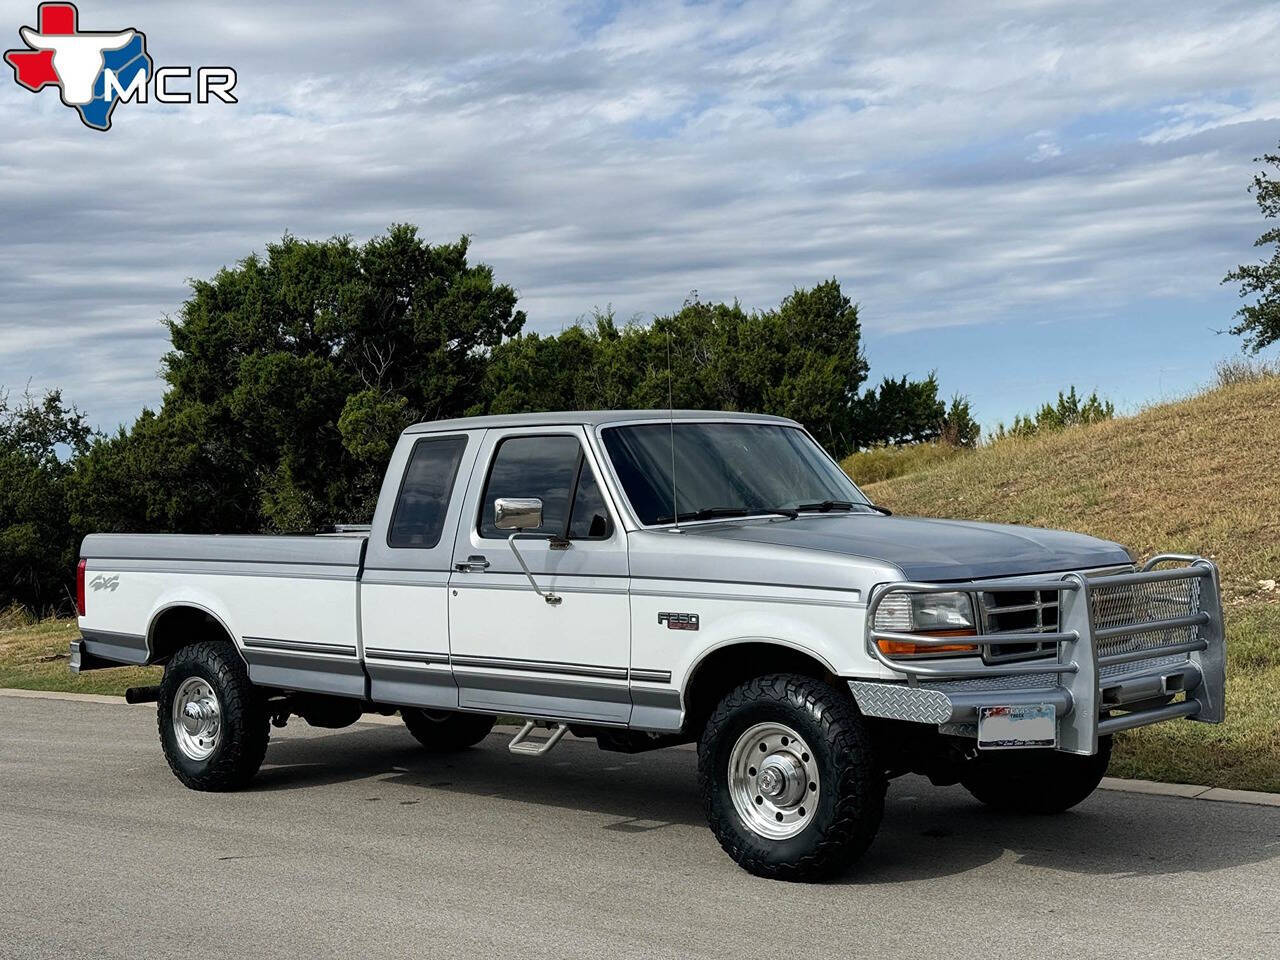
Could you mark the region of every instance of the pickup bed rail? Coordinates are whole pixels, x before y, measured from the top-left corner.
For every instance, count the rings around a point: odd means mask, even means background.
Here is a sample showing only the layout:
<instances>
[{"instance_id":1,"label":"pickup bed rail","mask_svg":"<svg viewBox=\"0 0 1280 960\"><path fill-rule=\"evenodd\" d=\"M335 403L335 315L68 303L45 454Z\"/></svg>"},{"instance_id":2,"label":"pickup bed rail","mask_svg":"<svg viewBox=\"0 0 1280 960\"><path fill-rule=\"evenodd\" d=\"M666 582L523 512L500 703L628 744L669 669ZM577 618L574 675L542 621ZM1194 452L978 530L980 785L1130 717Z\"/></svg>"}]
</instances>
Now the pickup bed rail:
<instances>
[{"instance_id":1,"label":"pickup bed rail","mask_svg":"<svg viewBox=\"0 0 1280 960\"><path fill-rule=\"evenodd\" d=\"M1222 721L1225 680L1225 644L1217 567L1200 557L1166 554L1152 558L1140 571L1093 577L1077 572L1034 578L1002 578L957 585L902 581L879 585L873 590L867 609L866 649L875 660L907 678L905 683L852 681L850 685L862 709L870 715L932 723L964 733L981 706L1052 703L1058 716L1058 750L1080 754L1095 754L1099 736L1182 716L1210 723ZM904 641L924 647L954 645L956 638L875 629L877 611L886 598L895 593L967 592L975 596L1026 591L1057 592L1060 612L1056 631L980 633L964 639L986 652L993 647L1024 643L1056 646L1056 658L991 664L978 657L937 661L903 659L884 653L877 641ZM1181 566L1160 569L1171 562Z\"/></svg>"}]
</instances>

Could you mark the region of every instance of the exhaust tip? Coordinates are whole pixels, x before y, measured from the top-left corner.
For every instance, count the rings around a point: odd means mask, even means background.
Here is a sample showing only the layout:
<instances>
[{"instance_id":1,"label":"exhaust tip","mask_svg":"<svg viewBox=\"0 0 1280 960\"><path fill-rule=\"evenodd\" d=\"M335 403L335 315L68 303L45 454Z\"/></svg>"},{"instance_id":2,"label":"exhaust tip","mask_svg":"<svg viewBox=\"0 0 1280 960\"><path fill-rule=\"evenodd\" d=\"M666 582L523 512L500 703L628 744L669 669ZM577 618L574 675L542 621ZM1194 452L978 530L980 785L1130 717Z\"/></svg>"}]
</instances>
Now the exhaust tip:
<instances>
[{"instance_id":1,"label":"exhaust tip","mask_svg":"<svg viewBox=\"0 0 1280 960\"><path fill-rule=\"evenodd\" d=\"M125 699L126 703L133 705L145 703L151 703L158 702L161 687L157 686L152 686L134 687L128 688L125 692Z\"/></svg>"}]
</instances>

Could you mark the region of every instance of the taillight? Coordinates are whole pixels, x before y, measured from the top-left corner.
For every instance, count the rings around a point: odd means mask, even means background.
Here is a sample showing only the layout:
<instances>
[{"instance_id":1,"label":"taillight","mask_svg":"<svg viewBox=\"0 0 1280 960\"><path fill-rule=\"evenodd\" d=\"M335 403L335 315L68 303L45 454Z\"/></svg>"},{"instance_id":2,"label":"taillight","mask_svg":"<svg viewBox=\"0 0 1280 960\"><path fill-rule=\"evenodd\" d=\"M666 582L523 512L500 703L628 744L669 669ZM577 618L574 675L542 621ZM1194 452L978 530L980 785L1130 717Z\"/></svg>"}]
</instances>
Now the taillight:
<instances>
[{"instance_id":1,"label":"taillight","mask_svg":"<svg viewBox=\"0 0 1280 960\"><path fill-rule=\"evenodd\" d=\"M83 558L78 561L76 577L76 599L78 615L83 618L86 614L86 569L87 561Z\"/></svg>"}]
</instances>

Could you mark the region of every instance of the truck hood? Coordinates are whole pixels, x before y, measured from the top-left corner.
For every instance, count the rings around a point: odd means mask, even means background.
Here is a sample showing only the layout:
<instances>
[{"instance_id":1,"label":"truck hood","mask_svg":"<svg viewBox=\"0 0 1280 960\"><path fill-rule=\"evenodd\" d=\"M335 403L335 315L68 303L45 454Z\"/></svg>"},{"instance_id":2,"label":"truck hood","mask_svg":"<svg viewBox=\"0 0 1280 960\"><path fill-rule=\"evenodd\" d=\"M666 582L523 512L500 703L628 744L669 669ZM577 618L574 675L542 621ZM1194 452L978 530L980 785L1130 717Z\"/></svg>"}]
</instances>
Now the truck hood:
<instances>
[{"instance_id":1,"label":"truck hood","mask_svg":"<svg viewBox=\"0 0 1280 960\"><path fill-rule=\"evenodd\" d=\"M953 581L1102 567L1132 563L1132 558L1123 546L1081 534L1032 527L858 513L804 516L793 520L748 520L684 527L687 536L809 549L887 563L899 568L907 579L919 581Z\"/></svg>"}]
</instances>

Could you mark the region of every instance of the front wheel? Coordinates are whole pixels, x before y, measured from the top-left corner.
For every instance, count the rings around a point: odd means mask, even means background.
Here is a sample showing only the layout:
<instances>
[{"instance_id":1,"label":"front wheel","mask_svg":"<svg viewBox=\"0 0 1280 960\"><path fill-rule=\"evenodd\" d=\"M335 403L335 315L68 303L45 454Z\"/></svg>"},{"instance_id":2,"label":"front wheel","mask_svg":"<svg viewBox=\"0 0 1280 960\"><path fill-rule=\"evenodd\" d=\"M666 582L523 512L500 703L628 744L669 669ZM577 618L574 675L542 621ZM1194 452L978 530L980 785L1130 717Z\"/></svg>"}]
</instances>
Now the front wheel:
<instances>
[{"instance_id":1,"label":"front wheel","mask_svg":"<svg viewBox=\"0 0 1280 960\"><path fill-rule=\"evenodd\" d=\"M1111 754L1112 737L1099 737L1097 753L1091 756L1074 755L1053 750L1012 750L984 753L973 759L961 778L961 783L976 799L1001 812L1024 814L1058 814L1077 805L1093 793L1106 773Z\"/></svg>"},{"instance_id":2,"label":"front wheel","mask_svg":"<svg viewBox=\"0 0 1280 960\"><path fill-rule=\"evenodd\" d=\"M268 713L262 692L250 682L246 667L233 646L227 642L201 642L182 647L166 666L158 699L157 720L164 753L173 773L189 788L202 791L225 791L244 787L255 776L265 756L269 736Z\"/></svg>"},{"instance_id":3,"label":"front wheel","mask_svg":"<svg viewBox=\"0 0 1280 960\"><path fill-rule=\"evenodd\" d=\"M776 674L750 680L728 694L710 717L698 745L699 785L711 829L726 852L748 872L767 878L796 881L821 880L843 871L869 847L882 819L886 782L865 723L851 698L817 679L793 674Z\"/></svg>"}]
</instances>

